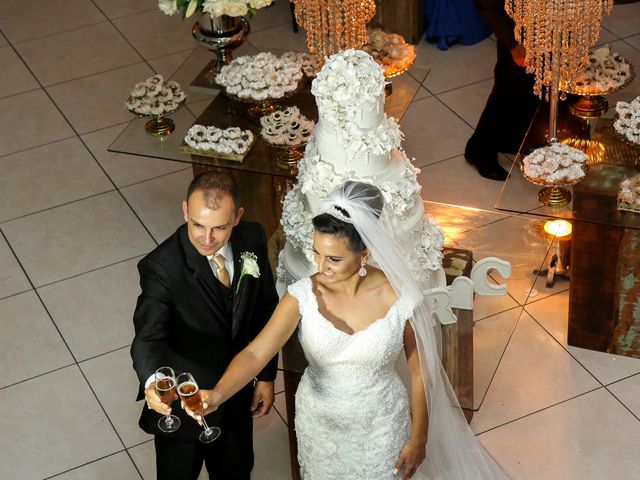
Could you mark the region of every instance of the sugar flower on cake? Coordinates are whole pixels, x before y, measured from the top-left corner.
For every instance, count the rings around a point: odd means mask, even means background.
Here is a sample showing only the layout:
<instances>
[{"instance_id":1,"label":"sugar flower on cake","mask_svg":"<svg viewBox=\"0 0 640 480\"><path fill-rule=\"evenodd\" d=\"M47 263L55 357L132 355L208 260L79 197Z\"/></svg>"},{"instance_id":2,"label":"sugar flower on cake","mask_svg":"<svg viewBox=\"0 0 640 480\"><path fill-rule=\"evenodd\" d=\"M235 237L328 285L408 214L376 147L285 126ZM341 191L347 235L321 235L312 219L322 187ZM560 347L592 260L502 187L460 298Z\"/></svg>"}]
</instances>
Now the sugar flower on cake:
<instances>
[{"instance_id":1,"label":"sugar flower on cake","mask_svg":"<svg viewBox=\"0 0 640 480\"><path fill-rule=\"evenodd\" d=\"M400 175L400 179L396 181L385 181L379 185L386 203L396 217L402 219L412 210L417 201L421 201L420 193L422 189L421 185L418 183L416 175L417 170L406 156L403 154L405 158L405 166Z\"/></svg>"},{"instance_id":2,"label":"sugar flower on cake","mask_svg":"<svg viewBox=\"0 0 640 480\"><path fill-rule=\"evenodd\" d=\"M313 262L313 233L312 214L306 210L303 200L303 195L300 190L300 184L296 184L286 195L283 201L283 207L281 221L285 235L293 247L304 253L308 262Z\"/></svg>"},{"instance_id":3,"label":"sugar flower on cake","mask_svg":"<svg viewBox=\"0 0 640 480\"><path fill-rule=\"evenodd\" d=\"M377 105L376 97L383 95L385 79L381 67L375 62L371 56L363 51L350 49L333 55L326 60L325 64L312 83L312 93L315 97L319 108L325 112L332 111L338 118L326 118L333 123L338 123L344 118L348 111L354 107L369 105L373 108Z\"/></svg>"},{"instance_id":4,"label":"sugar flower on cake","mask_svg":"<svg viewBox=\"0 0 640 480\"><path fill-rule=\"evenodd\" d=\"M436 270L442 266L444 242L444 231L433 221L426 215L421 222L418 233L421 240L415 251L415 257L418 265L414 265L414 269L425 271L428 270Z\"/></svg>"},{"instance_id":5,"label":"sugar flower on cake","mask_svg":"<svg viewBox=\"0 0 640 480\"><path fill-rule=\"evenodd\" d=\"M306 148L304 158L299 161L298 168L298 180L302 194L313 193L316 197L321 199L326 197L335 187L349 179L354 177L353 172L347 172L343 174L336 173L334 167L330 164L320 159L315 137L312 137Z\"/></svg>"},{"instance_id":6,"label":"sugar flower on cake","mask_svg":"<svg viewBox=\"0 0 640 480\"><path fill-rule=\"evenodd\" d=\"M640 95L630 102L619 101L616 105L617 118L613 124L616 131L626 139L631 142L636 144L640 144Z\"/></svg>"},{"instance_id":7,"label":"sugar flower on cake","mask_svg":"<svg viewBox=\"0 0 640 480\"><path fill-rule=\"evenodd\" d=\"M524 158L523 163L524 171L525 175L532 179L550 183L560 183L567 182L571 183L581 179L585 176L585 171L584 166L588 156L582 151L561 143L554 142L550 145L536 149Z\"/></svg>"},{"instance_id":8,"label":"sugar flower on cake","mask_svg":"<svg viewBox=\"0 0 640 480\"><path fill-rule=\"evenodd\" d=\"M207 13L213 16L220 16L225 15L235 17L250 14L255 14L258 9L263 8L271 4L273 0L159 0L158 5L159 9L167 15L172 15L181 10L184 18L188 18L197 12L203 13Z\"/></svg>"}]
</instances>

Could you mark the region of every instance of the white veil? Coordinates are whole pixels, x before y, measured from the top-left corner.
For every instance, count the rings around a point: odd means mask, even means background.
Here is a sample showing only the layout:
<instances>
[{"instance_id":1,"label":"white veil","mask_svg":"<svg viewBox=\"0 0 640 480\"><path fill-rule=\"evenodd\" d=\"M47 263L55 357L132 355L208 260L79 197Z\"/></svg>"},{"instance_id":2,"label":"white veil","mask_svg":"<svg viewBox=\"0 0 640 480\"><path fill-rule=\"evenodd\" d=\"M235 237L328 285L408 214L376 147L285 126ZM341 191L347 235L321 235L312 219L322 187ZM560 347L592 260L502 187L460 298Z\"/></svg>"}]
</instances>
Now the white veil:
<instances>
[{"instance_id":1,"label":"white veil","mask_svg":"<svg viewBox=\"0 0 640 480\"><path fill-rule=\"evenodd\" d=\"M425 460L412 478L426 480L476 480L509 478L478 441L468 425L442 366L438 351L441 340L440 325L433 317L423 295L404 258L392 230L386 227L380 209L382 195L376 186L363 183L349 181L337 187L322 203L319 213L326 213L353 224L370 253L372 259L384 273L400 299L414 313L410 320L416 336L428 408L429 429Z\"/></svg>"}]
</instances>

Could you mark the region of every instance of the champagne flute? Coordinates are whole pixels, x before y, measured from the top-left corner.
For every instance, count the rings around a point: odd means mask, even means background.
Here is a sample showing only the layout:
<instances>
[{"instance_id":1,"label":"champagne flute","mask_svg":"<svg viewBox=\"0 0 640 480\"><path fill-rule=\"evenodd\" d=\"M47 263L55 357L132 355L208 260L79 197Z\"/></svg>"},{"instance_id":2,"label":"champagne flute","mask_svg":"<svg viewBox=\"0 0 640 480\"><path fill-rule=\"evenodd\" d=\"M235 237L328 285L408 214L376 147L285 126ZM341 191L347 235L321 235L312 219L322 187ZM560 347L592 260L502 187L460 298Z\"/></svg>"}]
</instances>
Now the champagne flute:
<instances>
[{"instance_id":1,"label":"champagne flute","mask_svg":"<svg viewBox=\"0 0 640 480\"><path fill-rule=\"evenodd\" d=\"M210 428L207 424L204 416L204 412L201 394L197 383L191 373L186 372L179 374L176 380L178 385L178 394L188 408L201 417L205 430L200 434L199 439L202 443L209 443L217 439L222 431L217 427Z\"/></svg>"},{"instance_id":2,"label":"champagne flute","mask_svg":"<svg viewBox=\"0 0 640 480\"><path fill-rule=\"evenodd\" d=\"M173 369L169 367L159 367L155 373L155 388L156 392L164 404L169 405L176 399L176 378ZM162 417L158 422L158 426L161 431L169 433L176 431L180 426L181 423L179 418L174 415L170 414Z\"/></svg>"}]
</instances>

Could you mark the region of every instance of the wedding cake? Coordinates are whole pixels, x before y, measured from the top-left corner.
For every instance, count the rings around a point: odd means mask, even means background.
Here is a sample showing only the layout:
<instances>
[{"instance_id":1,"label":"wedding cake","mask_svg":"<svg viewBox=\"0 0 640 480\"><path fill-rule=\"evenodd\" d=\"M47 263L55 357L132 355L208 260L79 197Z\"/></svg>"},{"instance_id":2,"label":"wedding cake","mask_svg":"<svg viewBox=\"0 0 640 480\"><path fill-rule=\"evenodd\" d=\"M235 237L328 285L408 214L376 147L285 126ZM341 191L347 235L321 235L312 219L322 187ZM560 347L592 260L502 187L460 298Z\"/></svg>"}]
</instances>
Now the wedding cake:
<instances>
[{"instance_id":1,"label":"wedding cake","mask_svg":"<svg viewBox=\"0 0 640 480\"><path fill-rule=\"evenodd\" d=\"M425 215L420 186L417 181L417 171L401 147L402 135L398 123L384 113L384 89L385 81L382 70L369 54L358 50L346 50L329 57L313 82L311 90L316 99L319 115L319 120L305 150L304 158L300 160L297 182L284 198L282 222L287 241L280 254L277 272L279 282L286 284L314 273L317 269L313 259L313 228L311 220L317 213L321 202L336 186L347 180L356 180L373 184L379 187L385 198L384 217L392 227L409 263L425 288L441 286L443 232Z\"/></svg>"}]
</instances>

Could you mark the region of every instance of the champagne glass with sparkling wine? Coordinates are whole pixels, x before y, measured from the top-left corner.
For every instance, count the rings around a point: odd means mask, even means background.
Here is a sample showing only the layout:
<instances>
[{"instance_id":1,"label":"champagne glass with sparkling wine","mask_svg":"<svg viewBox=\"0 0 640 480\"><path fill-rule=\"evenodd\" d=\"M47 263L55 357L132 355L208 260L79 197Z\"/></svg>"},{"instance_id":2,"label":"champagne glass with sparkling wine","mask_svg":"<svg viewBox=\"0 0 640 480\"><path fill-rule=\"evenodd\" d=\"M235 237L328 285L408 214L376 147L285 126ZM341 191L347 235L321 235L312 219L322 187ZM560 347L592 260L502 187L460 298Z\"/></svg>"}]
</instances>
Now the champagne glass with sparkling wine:
<instances>
[{"instance_id":1,"label":"champagne glass with sparkling wine","mask_svg":"<svg viewBox=\"0 0 640 480\"><path fill-rule=\"evenodd\" d=\"M205 430L200 434L199 439L202 443L209 443L217 439L222 431L217 427L212 428L207 425L204 414L203 404L199 387L192 374L188 372L180 374L177 378L178 390L178 394L187 407L195 413L200 415Z\"/></svg>"},{"instance_id":2,"label":"champagne glass with sparkling wine","mask_svg":"<svg viewBox=\"0 0 640 480\"><path fill-rule=\"evenodd\" d=\"M155 373L155 388L156 392L164 404L169 405L176 399L176 378L173 369L169 367L159 367ZM161 431L169 433L178 430L181 424L180 420L177 416L170 414L162 417L158 422L158 426Z\"/></svg>"}]
</instances>

